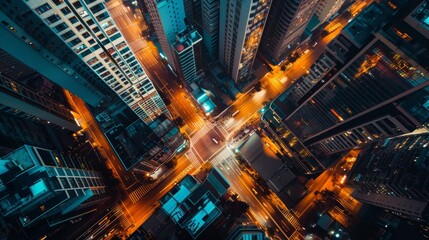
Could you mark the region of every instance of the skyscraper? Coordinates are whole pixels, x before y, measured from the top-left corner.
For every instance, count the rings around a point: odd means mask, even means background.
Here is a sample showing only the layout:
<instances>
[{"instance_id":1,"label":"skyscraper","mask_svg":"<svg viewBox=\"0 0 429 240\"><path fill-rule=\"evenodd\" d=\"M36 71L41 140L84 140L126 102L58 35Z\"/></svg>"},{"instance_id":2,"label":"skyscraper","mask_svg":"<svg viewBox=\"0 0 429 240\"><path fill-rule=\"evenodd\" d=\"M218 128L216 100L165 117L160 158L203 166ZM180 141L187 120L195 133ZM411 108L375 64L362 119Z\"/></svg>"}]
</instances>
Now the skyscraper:
<instances>
[{"instance_id":1,"label":"skyscraper","mask_svg":"<svg viewBox=\"0 0 429 240\"><path fill-rule=\"evenodd\" d=\"M417 29L420 25L410 12L409 7L417 7L417 3L408 7L372 4L345 28L339 36L328 45L325 52L313 65L308 73L302 77L291 87L271 104L272 113L268 114L266 120L272 125L272 129L290 149L300 146L295 152L299 154L303 151L319 160L312 163L304 160L309 172L329 166L336 158L330 157L363 144L376 140L411 132L424 126L429 118L429 112L426 106L429 81L427 59L429 48L420 48L420 52L414 49L418 46L423 46L427 39L427 29ZM387 26L392 17L408 16ZM287 130L279 131L279 126Z\"/></svg>"},{"instance_id":2,"label":"skyscraper","mask_svg":"<svg viewBox=\"0 0 429 240\"><path fill-rule=\"evenodd\" d=\"M204 46L207 53L213 60L217 60L218 56L219 36L219 0L201 0L202 24L202 31Z\"/></svg>"},{"instance_id":3,"label":"skyscraper","mask_svg":"<svg viewBox=\"0 0 429 240\"><path fill-rule=\"evenodd\" d=\"M10 16L1 15L6 19L1 22L9 29L8 37L14 44L10 44L16 48L4 47L7 51L37 71L43 72L43 66L38 66L42 63L29 62L23 57L19 58L16 56L24 53L14 45L19 45L28 48L27 44L43 52L52 52L49 60L61 67L52 67L55 74L47 70L48 79L56 79L70 74L77 79L81 77L72 73L76 72L86 72L87 76L82 77L84 82L88 79L96 79L96 84L106 83L144 122L150 122L163 112L169 115L165 105L151 82L145 73L109 14L102 1L98 0L94 1L41 1L34 1L17 2L5 7L13 9L15 3L20 12L3 10ZM37 21L41 24L40 29L44 29L53 39L46 42L31 41L42 37L37 35L39 29L27 29L29 25L34 26L30 21ZM44 59L30 47L28 51L29 56ZM65 62L53 56L57 55L71 59ZM68 84L60 85L69 90ZM32 18L23 20L18 19ZM47 26L50 32L46 30ZM75 91L79 93L80 89Z\"/></svg>"},{"instance_id":4,"label":"skyscraper","mask_svg":"<svg viewBox=\"0 0 429 240\"><path fill-rule=\"evenodd\" d=\"M185 6L185 2L188 3L187 6L188 13L192 12L192 1L176 0L144 0L146 6L149 12L152 24L155 30L156 35L161 46L163 53L167 59L167 61L175 71L178 71L178 67L174 61L173 50L171 46L176 42L176 34L186 28L185 18L186 18Z\"/></svg>"},{"instance_id":5,"label":"skyscraper","mask_svg":"<svg viewBox=\"0 0 429 240\"><path fill-rule=\"evenodd\" d=\"M0 49L0 96L1 100L0 107L1 112L15 115L32 121L65 129L72 131L77 131L82 128L76 122L72 114L72 111L49 95L55 95L52 89L47 89L45 94L39 92L20 82L25 80L29 84L46 81L42 76L27 66Z\"/></svg>"},{"instance_id":6,"label":"skyscraper","mask_svg":"<svg viewBox=\"0 0 429 240\"><path fill-rule=\"evenodd\" d=\"M49 150L32 146L24 145L0 159L0 211L4 217L17 217L24 227L29 226L42 219L47 220L49 224L55 225L59 216L72 216L74 211L98 204L110 198L106 193L106 188L99 172L90 170L77 169L68 167L62 157L68 157Z\"/></svg>"},{"instance_id":7,"label":"skyscraper","mask_svg":"<svg viewBox=\"0 0 429 240\"><path fill-rule=\"evenodd\" d=\"M262 49L271 59L275 63L281 62L288 54L292 52L298 43L300 37L303 33L308 23L316 8L318 2L314 0L293 0L289 1L277 0L273 0L272 9L270 12L267 22L267 26L264 32L261 45Z\"/></svg>"},{"instance_id":8,"label":"skyscraper","mask_svg":"<svg viewBox=\"0 0 429 240\"><path fill-rule=\"evenodd\" d=\"M262 35L267 17L270 10L271 0L250 0L246 1L220 0L219 41L219 60L232 79L236 82L247 79L251 76L253 69L253 65Z\"/></svg>"},{"instance_id":9,"label":"skyscraper","mask_svg":"<svg viewBox=\"0 0 429 240\"><path fill-rule=\"evenodd\" d=\"M343 4L344 4L345 0L323 0L318 3L316 10L314 14L316 16L320 23L323 23L329 20L332 16L336 14Z\"/></svg>"},{"instance_id":10,"label":"skyscraper","mask_svg":"<svg viewBox=\"0 0 429 240\"><path fill-rule=\"evenodd\" d=\"M174 60L176 61L176 65L179 66L178 71L180 78L187 83L190 84L198 80L202 77L203 71L203 59L201 47L202 43L202 38L198 31L192 27L188 27L182 31L177 33L176 38L176 43L173 47L174 51Z\"/></svg>"},{"instance_id":11,"label":"skyscraper","mask_svg":"<svg viewBox=\"0 0 429 240\"><path fill-rule=\"evenodd\" d=\"M349 175L350 182L355 188L352 196L362 202L381 207L392 211L403 217L413 219L419 221L429 221L429 186L428 153L429 133L410 135L378 141L371 144L364 148L358 157Z\"/></svg>"},{"instance_id":12,"label":"skyscraper","mask_svg":"<svg viewBox=\"0 0 429 240\"><path fill-rule=\"evenodd\" d=\"M0 19L2 24L0 26L0 47L3 53L2 56L8 55L13 58L13 61L18 61L44 76L51 81L68 90L81 98L87 103L93 106L99 105L107 97L102 90L105 85L102 81L96 82L97 76L63 43L61 39L57 38L55 34L21 1L14 1L14 2L0 5ZM21 68L14 67L12 62L4 61L19 73ZM20 22L15 21L19 16Z\"/></svg>"}]
</instances>

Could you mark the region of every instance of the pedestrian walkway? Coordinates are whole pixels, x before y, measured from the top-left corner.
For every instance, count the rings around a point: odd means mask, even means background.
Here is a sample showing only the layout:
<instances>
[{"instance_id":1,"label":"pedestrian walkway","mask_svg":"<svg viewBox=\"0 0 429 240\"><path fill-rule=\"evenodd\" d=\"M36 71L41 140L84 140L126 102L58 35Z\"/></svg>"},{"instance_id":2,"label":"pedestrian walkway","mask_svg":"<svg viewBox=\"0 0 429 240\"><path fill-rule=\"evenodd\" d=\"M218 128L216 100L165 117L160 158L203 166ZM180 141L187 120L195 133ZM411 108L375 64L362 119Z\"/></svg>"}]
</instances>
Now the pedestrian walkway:
<instances>
[{"instance_id":1,"label":"pedestrian walkway","mask_svg":"<svg viewBox=\"0 0 429 240\"><path fill-rule=\"evenodd\" d=\"M294 215L290 213L290 211L286 209L282 209L282 210L278 208L279 210L291 225L294 226L295 229L300 229L301 227L301 226L297 219Z\"/></svg>"},{"instance_id":2,"label":"pedestrian walkway","mask_svg":"<svg viewBox=\"0 0 429 240\"><path fill-rule=\"evenodd\" d=\"M229 149L227 148L225 148L225 149L221 151L213 158L209 161L214 165L212 166L216 166L220 164L224 161L226 160L231 161L233 160L233 156Z\"/></svg>"},{"instance_id":3,"label":"pedestrian walkway","mask_svg":"<svg viewBox=\"0 0 429 240\"><path fill-rule=\"evenodd\" d=\"M197 162L201 164L205 162L204 161L198 157L196 155L194 152L195 151L191 149L191 150L186 153L185 154L186 157L193 163Z\"/></svg>"},{"instance_id":4,"label":"pedestrian walkway","mask_svg":"<svg viewBox=\"0 0 429 240\"><path fill-rule=\"evenodd\" d=\"M203 128L195 133L191 137L192 142L196 142L200 139L207 133L211 130L212 130L215 125L211 124L213 123L208 122Z\"/></svg>"},{"instance_id":5,"label":"pedestrian walkway","mask_svg":"<svg viewBox=\"0 0 429 240\"><path fill-rule=\"evenodd\" d=\"M289 239L292 240L301 240L305 238L297 231L295 231L290 237Z\"/></svg>"},{"instance_id":6,"label":"pedestrian walkway","mask_svg":"<svg viewBox=\"0 0 429 240\"><path fill-rule=\"evenodd\" d=\"M159 180L158 180L154 182L143 186L141 186L135 190L130 194L129 193L129 198L130 198L133 204L140 200L143 196L153 189L159 182Z\"/></svg>"},{"instance_id":7,"label":"pedestrian walkway","mask_svg":"<svg viewBox=\"0 0 429 240\"><path fill-rule=\"evenodd\" d=\"M124 215L126 214L122 214L119 219L119 222L123 229L126 229L132 225L133 223L129 221L129 219Z\"/></svg>"},{"instance_id":8,"label":"pedestrian walkway","mask_svg":"<svg viewBox=\"0 0 429 240\"><path fill-rule=\"evenodd\" d=\"M137 202L144 196L149 192L158 184L172 173L174 171L171 171L162 176L154 182L151 183L143 186L141 186L129 194L129 199L130 198L133 204ZM200 166L199 162L193 161L192 162L185 170L180 173L178 177L176 177L175 181L179 180L187 174L192 168Z\"/></svg>"},{"instance_id":9,"label":"pedestrian walkway","mask_svg":"<svg viewBox=\"0 0 429 240\"><path fill-rule=\"evenodd\" d=\"M230 134L229 133L225 128L222 123L216 123L216 126L220 131L223 135L225 137L226 137Z\"/></svg>"}]
</instances>

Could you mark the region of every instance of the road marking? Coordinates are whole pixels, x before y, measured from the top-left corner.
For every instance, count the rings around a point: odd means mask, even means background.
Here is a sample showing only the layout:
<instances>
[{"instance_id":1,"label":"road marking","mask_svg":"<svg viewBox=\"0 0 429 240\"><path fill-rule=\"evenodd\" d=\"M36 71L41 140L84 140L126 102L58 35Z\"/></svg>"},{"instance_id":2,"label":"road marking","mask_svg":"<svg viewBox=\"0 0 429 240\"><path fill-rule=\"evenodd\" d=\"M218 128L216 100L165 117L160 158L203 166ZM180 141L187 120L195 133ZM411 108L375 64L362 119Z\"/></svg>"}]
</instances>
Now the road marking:
<instances>
[{"instance_id":1,"label":"road marking","mask_svg":"<svg viewBox=\"0 0 429 240\"><path fill-rule=\"evenodd\" d=\"M141 186L133 191L133 192L129 194L129 198L130 198L133 204L137 202L138 201L150 191L160 182L158 180L147 185L145 185Z\"/></svg>"}]
</instances>

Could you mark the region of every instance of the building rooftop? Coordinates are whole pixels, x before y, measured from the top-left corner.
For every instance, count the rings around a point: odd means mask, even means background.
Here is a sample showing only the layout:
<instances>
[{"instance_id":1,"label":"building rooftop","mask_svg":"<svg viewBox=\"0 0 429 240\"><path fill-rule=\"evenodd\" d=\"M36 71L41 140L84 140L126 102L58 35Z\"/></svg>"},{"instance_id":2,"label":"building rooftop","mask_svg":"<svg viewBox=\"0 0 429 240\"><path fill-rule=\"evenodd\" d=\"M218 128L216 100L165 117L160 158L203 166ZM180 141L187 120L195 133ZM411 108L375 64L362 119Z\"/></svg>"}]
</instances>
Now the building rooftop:
<instances>
[{"instance_id":1,"label":"building rooftop","mask_svg":"<svg viewBox=\"0 0 429 240\"><path fill-rule=\"evenodd\" d=\"M188 175L171 190L159 200L162 209L170 216L172 220L182 228L186 229L193 238L197 238L212 222L220 216L221 212L217 205L218 205L219 198L225 194L229 186L229 184L216 168L214 168L202 183L192 176Z\"/></svg>"},{"instance_id":2,"label":"building rooftop","mask_svg":"<svg viewBox=\"0 0 429 240\"><path fill-rule=\"evenodd\" d=\"M263 142L262 138L258 134L254 134L239 148L240 152L245 158L260 175L266 180L270 179L284 164L281 159L278 158Z\"/></svg>"},{"instance_id":3,"label":"building rooftop","mask_svg":"<svg viewBox=\"0 0 429 240\"><path fill-rule=\"evenodd\" d=\"M181 31L176 34L176 44L174 45L175 51L179 54L184 50L201 41L202 41L202 37L201 36L198 32L197 30L190 26L188 26L188 27Z\"/></svg>"},{"instance_id":4,"label":"building rooftop","mask_svg":"<svg viewBox=\"0 0 429 240\"><path fill-rule=\"evenodd\" d=\"M140 162L146 159L148 159L155 154L150 150L154 150L159 143L160 140L154 132L141 120L137 120L137 121L125 128L122 124L116 126L105 132L106 137L118 156L123 166L128 170L132 168Z\"/></svg>"},{"instance_id":5,"label":"building rooftop","mask_svg":"<svg viewBox=\"0 0 429 240\"><path fill-rule=\"evenodd\" d=\"M372 3L363 11L352 21L343 29L342 34L344 35L359 48L368 42L372 37L375 30L379 29L382 25L385 19L391 15L376 3Z\"/></svg>"}]
</instances>

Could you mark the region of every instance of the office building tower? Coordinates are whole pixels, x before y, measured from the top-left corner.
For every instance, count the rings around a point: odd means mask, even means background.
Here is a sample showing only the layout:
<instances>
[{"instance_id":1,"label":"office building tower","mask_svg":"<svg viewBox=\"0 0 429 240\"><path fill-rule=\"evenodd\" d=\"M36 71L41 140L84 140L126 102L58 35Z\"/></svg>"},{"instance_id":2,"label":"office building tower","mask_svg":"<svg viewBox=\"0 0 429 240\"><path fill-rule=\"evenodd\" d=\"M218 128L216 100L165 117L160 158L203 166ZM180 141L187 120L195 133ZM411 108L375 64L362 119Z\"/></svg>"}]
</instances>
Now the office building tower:
<instances>
[{"instance_id":1,"label":"office building tower","mask_svg":"<svg viewBox=\"0 0 429 240\"><path fill-rule=\"evenodd\" d=\"M218 60L219 32L219 0L201 0L202 24L202 33L204 46L208 56L214 60Z\"/></svg>"},{"instance_id":2,"label":"office building tower","mask_svg":"<svg viewBox=\"0 0 429 240\"><path fill-rule=\"evenodd\" d=\"M67 167L64 158L72 158L75 156L65 156L46 149L25 145L4 156L0 160L0 211L3 216L9 218L18 218L20 223L25 227L30 226L43 218L51 225L55 225L60 222L72 217L75 211L84 209L101 203L108 199L106 193L106 188L99 172L90 170L79 169Z\"/></svg>"},{"instance_id":3,"label":"office building tower","mask_svg":"<svg viewBox=\"0 0 429 240\"><path fill-rule=\"evenodd\" d=\"M174 58L178 67L179 77L188 84L190 84L202 78L203 71L203 67L201 47L202 39L201 35L199 34L197 30L191 27L188 27L182 31L177 33L176 38L176 43L173 47L174 51Z\"/></svg>"},{"instance_id":4,"label":"office building tower","mask_svg":"<svg viewBox=\"0 0 429 240\"><path fill-rule=\"evenodd\" d=\"M109 98L108 96L110 90L106 84L99 80L96 74L88 67L79 58L55 33L56 29L53 31L34 13L27 7L23 1L15 1L8 3L4 3L0 5L0 41L0 50L4 53L8 54L14 59L9 63L6 58L4 63L12 67L13 72L18 75L13 75L12 71L7 72L13 79L17 79L20 74L27 74L21 71L21 67L14 66L14 62L18 61L25 65L30 69L38 73L58 85L68 90L81 98L87 103L93 106L97 106L103 101Z\"/></svg>"},{"instance_id":5,"label":"office building tower","mask_svg":"<svg viewBox=\"0 0 429 240\"><path fill-rule=\"evenodd\" d=\"M52 57L51 61L57 63L61 68L56 67L56 72L61 71L63 75L77 70L88 73L87 78L97 79L98 84L105 83L144 121L149 122L156 118L161 113L169 114L165 105L151 82L145 73L109 14L103 2L99 1L76 1L72 3L68 1L25 1L25 5L19 2L13 4L19 5L23 14L16 14L2 23L10 30L8 34L10 40L26 46L28 41L38 49L44 50L49 49L59 55L62 51L72 59L64 62L60 59ZM53 39L52 41L36 43L30 40L35 33L30 31L28 22L21 22L17 16L28 16L42 24L40 28L51 30L50 35ZM15 55L22 54L20 49L9 47L5 50L37 71L44 71L34 67ZM62 76L50 74L47 79L55 79ZM68 65L68 62L76 62L76 65ZM69 89L66 85L62 87ZM40 37L36 34L35 38ZM17 37L21 38L19 42Z\"/></svg>"},{"instance_id":6,"label":"office building tower","mask_svg":"<svg viewBox=\"0 0 429 240\"><path fill-rule=\"evenodd\" d=\"M35 71L13 57L7 53L0 49L0 100L0 111L6 113L28 119L35 122L47 125L56 126L61 129L66 129L74 132L81 129L74 118L70 109L66 108L63 104L52 97L53 95L60 94L51 88L45 87L44 83L46 79ZM39 91L35 90L39 87Z\"/></svg>"},{"instance_id":7,"label":"office building tower","mask_svg":"<svg viewBox=\"0 0 429 240\"><path fill-rule=\"evenodd\" d=\"M253 71L253 65L262 35L267 17L270 10L271 0L250 0L246 1L224 0L220 0L219 39L219 60L225 69L228 75L236 82L248 79L251 75Z\"/></svg>"},{"instance_id":8,"label":"office building tower","mask_svg":"<svg viewBox=\"0 0 429 240\"><path fill-rule=\"evenodd\" d=\"M429 180L428 157L429 133L408 135L395 138L377 141L367 146L362 150L355 163L349 175L349 181L355 188L352 196L361 202L366 203L390 210L403 217L419 221L429 221Z\"/></svg>"},{"instance_id":9,"label":"office building tower","mask_svg":"<svg viewBox=\"0 0 429 240\"><path fill-rule=\"evenodd\" d=\"M312 0L295 0L289 1L277 0L273 0L273 2L262 40L261 48L266 55L276 64L284 60L294 49L298 45L300 37L303 33L317 6L318 1Z\"/></svg>"},{"instance_id":10,"label":"office building tower","mask_svg":"<svg viewBox=\"0 0 429 240\"><path fill-rule=\"evenodd\" d=\"M219 200L227 191L230 185L223 175L215 168L210 172L205 180L201 181L195 177L188 175L175 185L173 189L171 190L159 200L162 209L177 225L186 230L193 239L197 239L204 230L215 220L221 215L222 211L219 205Z\"/></svg>"},{"instance_id":11,"label":"office building tower","mask_svg":"<svg viewBox=\"0 0 429 240\"><path fill-rule=\"evenodd\" d=\"M195 26L199 32L202 30L202 19L201 4L202 0L183 0L184 7L185 13L185 24L188 26Z\"/></svg>"},{"instance_id":12,"label":"office building tower","mask_svg":"<svg viewBox=\"0 0 429 240\"><path fill-rule=\"evenodd\" d=\"M408 2L407 8L386 6L375 3L369 6L344 29L339 36L330 43L323 54L310 69L308 74L303 76L292 86L271 104L271 113L267 114L265 120L272 125L271 129L288 148L297 155L304 156L299 158L307 165L306 172L312 172L328 167L335 159L335 155L375 140L391 137L411 132L426 125L428 120L427 95L429 81L427 56L429 48L422 47L427 41L427 29L419 29L413 26L421 26L416 19L411 17L417 9L410 14L410 7L417 7L415 2ZM406 16L403 20L391 21L391 17Z\"/></svg>"},{"instance_id":13,"label":"office building tower","mask_svg":"<svg viewBox=\"0 0 429 240\"><path fill-rule=\"evenodd\" d=\"M343 4L344 4L345 0L322 0L321 2L320 0L315 11L314 15L317 19L320 24L325 22L329 20L330 18L336 14Z\"/></svg>"},{"instance_id":14,"label":"office building tower","mask_svg":"<svg viewBox=\"0 0 429 240\"><path fill-rule=\"evenodd\" d=\"M174 61L173 50L170 46L176 42L176 34L186 28L185 20L186 16L185 8L184 4L185 2L189 3L189 0L185 1L181 0L144 0L146 6L149 12L152 24L155 30L156 35L161 46L162 51L168 63L173 69L173 70L178 71L178 67Z\"/></svg>"}]
</instances>

